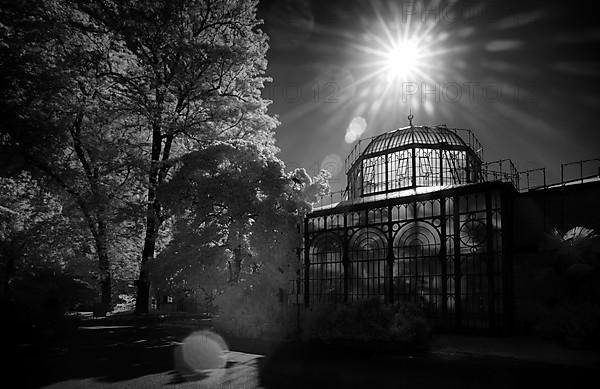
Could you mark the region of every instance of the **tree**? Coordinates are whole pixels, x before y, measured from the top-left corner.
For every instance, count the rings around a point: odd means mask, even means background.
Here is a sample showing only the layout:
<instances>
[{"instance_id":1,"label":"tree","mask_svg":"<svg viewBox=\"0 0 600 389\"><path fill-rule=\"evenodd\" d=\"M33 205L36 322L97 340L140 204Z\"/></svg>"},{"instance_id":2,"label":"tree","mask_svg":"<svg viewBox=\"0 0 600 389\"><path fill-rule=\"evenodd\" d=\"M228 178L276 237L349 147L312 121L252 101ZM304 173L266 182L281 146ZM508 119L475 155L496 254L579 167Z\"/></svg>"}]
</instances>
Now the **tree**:
<instances>
[{"instance_id":1,"label":"tree","mask_svg":"<svg viewBox=\"0 0 600 389\"><path fill-rule=\"evenodd\" d=\"M182 165L173 178L159 193L159 198L175 220L172 240L155 264L157 282L163 281L159 275L166 277L171 284L184 284L205 289L208 296L213 288L221 289L229 283L236 283L239 279L243 259L251 256L249 248L251 229L262 202L271 197L273 191L281 191L284 183L281 163L269 148L262 148L250 141L233 140L226 142L218 142L185 156L181 161Z\"/></svg>"},{"instance_id":2,"label":"tree","mask_svg":"<svg viewBox=\"0 0 600 389\"><path fill-rule=\"evenodd\" d=\"M302 245L301 224L306 214L321 195L328 193L327 172L323 171L317 176L311 178L304 169L297 169L292 172L280 175L277 181L264 180L264 189L260 190L254 213L250 217L246 250L249 254L238 258L234 253L227 260L233 259L238 273L234 280L227 285L214 300L220 314L214 323L226 331L234 330L237 336L261 336L266 332L268 336L281 336L292 328L289 322L290 317L285 315L285 310L282 306L290 289L290 282L296 282L301 262L299 256Z\"/></svg>"},{"instance_id":3,"label":"tree","mask_svg":"<svg viewBox=\"0 0 600 389\"><path fill-rule=\"evenodd\" d=\"M42 268L53 262L58 262L59 266L62 258L53 257L50 252L45 259L45 263L27 263L27 259L36 248L32 248L28 245L36 240L45 241L40 237L53 231L43 231L45 227L59 225L61 220L61 204L48 194L44 193L34 180L26 174L22 174L21 176L13 179L0 178L0 203L2 207L0 214L0 260L3 275L2 296L7 296L13 276L19 269L35 266Z\"/></svg>"},{"instance_id":4,"label":"tree","mask_svg":"<svg viewBox=\"0 0 600 389\"><path fill-rule=\"evenodd\" d=\"M230 318L237 314L236 320L242 320L243 312L252 313L253 318L268 318L279 307L278 300L281 293L286 290L290 280L295 278L299 263L297 250L301 245L300 224L319 196L328 191L325 171L312 179L302 168L286 174L283 164L271 150L263 149L248 141L215 142L217 143L182 158L180 168L169 183L159 192L159 197L174 219L173 238L154 263L155 285L172 290L184 287L189 290L204 290L207 298L215 298L222 318Z\"/></svg>"},{"instance_id":5,"label":"tree","mask_svg":"<svg viewBox=\"0 0 600 389\"><path fill-rule=\"evenodd\" d=\"M87 17L80 21L82 31L105 31L110 37L109 53L105 56L106 70L103 75L111 84L118 95L126 98L119 108L128 114L129 131L143 132L149 141L149 147L144 149L146 178L144 182L146 211L144 244L142 252L136 311L146 312L148 308L149 286L148 263L155 257L157 237L161 226L168 217L157 195L160 186L166 182L182 156L216 139L249 139L269 147L274 143L272 130L278 122L267 114L268 102L260 97L265 80L267 37L258 27L261 21L256 18L257 0L222 0L210 1L182 0L104 1L100 2L79 0L78 9Z\"/></svg>"},{"instance_id":6,"label":"tree","mask_svg":"<svg viewBox=\"0 0 600 389\"><path fill-rule=\"evenodd\" d=\"M10 1L2 6L0 40L0 83L2 91L0 98L0 127L5 165L11 168L3 174L25 169L45 179L45 183L70 195L76 204L94 240L101 278L102 302L108 308L111 304L111 270L110 249L111 221L121 213L133 213L131 209L139 195L131 179L137 168L132 162L140 141L129 135L125 136L121 126L123 113L117 110L119 96L112 92L109 80L101 76L105 71L103 58L107 55L108 36L100 31L91 32L80 29L82 16L65 1Z\"/></svg>"},{"instance_id":7,"label":"tree","mask_svg":"<svg viewBox=\"0 0 600 389\"><path fill-rule=\"evenodd\" d=\"M218 139L249 139L268 148L274 145L272 130L278 122L267 114L268 102L260 97L265 80L267 37L258 27L260 21L256 19L256 1L204 1L182 0L106 1L100 2L84 0L74 2L73 1L10 2L2 14L2 80L3 92L1 104L3 143L11 147L11 156L20 155L27 169L43 173L76 201L95 240L103 281L103 296L110 296L109 236L113 218L120 218L116 213L128 212L133 224L143 215L144 234L136 311L145 312L148 307L149 277L147 265L157 252L157 239L168 215L157 197L158 190L176 170L181 157ZM135 208L136 204L145 208L141 216Z\"/></svg>"},{"instance_id":8,"label":"tree","mask_svg":"<svg viewBox=\"0 0 600 389\"><path fill-rule=\"evenodd\" d=\"M59 319L65 310L77 303L81 303L93 296L91 285L97 281L89 278L89 268L81 268L91 263L93 258L88 247L93 244L93 239L75 218L70 217L65 211L60 198L43 189L27 172L13 178L0 178L0 261L2 280L0 299L7 314L10 318L9 324L29 326Z\"/></svg>"},{"instance_id":9,"label":"tree","mask_svg":"<svg viewBox=\"0 0 600 389\"><path fill-rule=\"evenodd\" d=\"M167 180L170 171L181 156L211 140L233 138L250 139L268 146L274 142L271 131L277 122L266 113L268 101L261 99L260 92L265 80L267 36L257 28L261 21L256 19L256 0L237 1L146 0L134 3L81 1L80 6L94 22L111 31L118 40L115 49L120 53L127 53L128 66L119 68L110 63L107 74L122 94L128 97L127 107L135 121L143 125L150 139L151 147L147 155L146 224L136 311L145 312L148 307L149 277L146 264L154 257L159 229L167 217L157 196L157 190Z\"/></svg>"}]
</instances>

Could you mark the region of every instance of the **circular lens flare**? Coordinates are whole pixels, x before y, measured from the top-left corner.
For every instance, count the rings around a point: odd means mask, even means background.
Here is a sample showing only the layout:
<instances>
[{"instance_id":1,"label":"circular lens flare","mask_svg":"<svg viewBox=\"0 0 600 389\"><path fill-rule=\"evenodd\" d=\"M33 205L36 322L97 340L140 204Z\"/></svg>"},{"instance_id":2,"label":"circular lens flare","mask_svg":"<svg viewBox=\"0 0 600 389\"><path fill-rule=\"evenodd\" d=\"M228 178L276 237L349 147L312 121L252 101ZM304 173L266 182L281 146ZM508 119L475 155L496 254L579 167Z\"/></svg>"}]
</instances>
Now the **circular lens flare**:
<instances>
[{"instance_id":1,"label":"circular lens flare","mask_svg":"<svg viewBox=\"0 0 600 389\"><path fill-rule=\"evenodd\" d=\"M227 346L222 337L217 334L206 330L195 332L186 337L181 345L175 351L175 361L176 369L182 374L195 373L211 369L221 369L225 367L227 360Z\"/></svg>"}]
</instances>

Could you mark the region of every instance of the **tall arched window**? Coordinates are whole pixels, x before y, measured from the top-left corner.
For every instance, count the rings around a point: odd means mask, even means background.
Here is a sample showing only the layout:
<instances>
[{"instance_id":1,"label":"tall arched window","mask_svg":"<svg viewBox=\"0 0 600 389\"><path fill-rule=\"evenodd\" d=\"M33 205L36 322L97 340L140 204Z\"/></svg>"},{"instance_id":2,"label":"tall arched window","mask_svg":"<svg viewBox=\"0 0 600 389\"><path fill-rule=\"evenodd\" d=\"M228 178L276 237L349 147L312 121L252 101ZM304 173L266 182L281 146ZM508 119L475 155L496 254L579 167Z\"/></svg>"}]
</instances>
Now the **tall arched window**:
<instances>
[{"instance_id":1,"label":"tall arched window","mask_svg":"<svg viewBox=\"0 0 600 389\"><path fill-rule=\"evenodd\" d=\"M310 267L309 270L309 287L310 301L315 303L324 302L339 302L343 301L344 291L344 279L342 245L340 237L334 233L328 232L317 236L310 245L309 252Z\"/></svg>"},{"instance_id":2,"label":"tall arched window","mask_svg":"<svg viewBox=\"0 0 600 389\"><path fill-rule=\"evenodd\" d=\"M377 228L362 228L354 233L351 238L349 244L349 257L350 261L349 278L349 300L353 300L376 296L385 296L385 280L387 249L387 240L385 234Z\"/></svg>"},{"instance_id":3,"label":"tall arched window","mask_svg":"<svg viewBox=\"0 0 600 389\"><path fill-rule=\"evenodd\" d=\"M398 299L412 301L420 305L436 310L441 306L442 270L439 256L441 244L439 234L433 225L423 221L414 221L405 224L398 230L394 238L393 248L395 257L394 266L394 290Z\"/></svg>"}]
</instances>

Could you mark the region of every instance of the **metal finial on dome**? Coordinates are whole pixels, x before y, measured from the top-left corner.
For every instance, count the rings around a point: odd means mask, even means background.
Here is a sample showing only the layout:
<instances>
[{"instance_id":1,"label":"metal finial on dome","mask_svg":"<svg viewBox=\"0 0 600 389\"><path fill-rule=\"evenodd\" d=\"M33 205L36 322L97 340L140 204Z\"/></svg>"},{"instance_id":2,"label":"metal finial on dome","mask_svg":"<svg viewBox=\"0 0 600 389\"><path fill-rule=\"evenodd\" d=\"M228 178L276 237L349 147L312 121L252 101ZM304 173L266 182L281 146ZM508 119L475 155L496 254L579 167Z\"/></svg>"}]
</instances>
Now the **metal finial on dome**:
<instances>
[{"instance_id":1,"label":"metal finial on dome","mask_svg":"<svg viewBox=\"0 0 600 389\"><path fill-rule=\"evenodd\" d=\"M412 109L410 109L410 112L408 117L409 123L409 125L412 127L413 126L412 121L414 117L414 115L412 113Z\"/></svg>"}]
</instances>

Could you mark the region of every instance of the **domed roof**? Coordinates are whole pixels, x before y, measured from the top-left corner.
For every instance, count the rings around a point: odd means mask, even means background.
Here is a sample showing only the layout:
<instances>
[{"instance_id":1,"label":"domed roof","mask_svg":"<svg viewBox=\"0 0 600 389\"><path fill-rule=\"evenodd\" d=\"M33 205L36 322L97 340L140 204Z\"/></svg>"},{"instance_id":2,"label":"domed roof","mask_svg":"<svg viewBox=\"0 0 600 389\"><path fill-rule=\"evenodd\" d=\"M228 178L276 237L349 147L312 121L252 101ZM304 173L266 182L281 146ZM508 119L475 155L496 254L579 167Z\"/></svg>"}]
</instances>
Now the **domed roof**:
<instances>
[{"instance_id":1,"label":"domed roof","mask_svg":"<svg viewBox=\"0 0 600 389\"><path fill-rule=\"evenodd\" d=\"M438 145L445 144L453 146L462 146L468 149L468 146L457 133L443 126L427 127L429 126L411 126L394 130L374 137L364 151L362 155L372 154L388 150L395 149L414 144L421 145Z\"/></svg>"}]
</instances>

